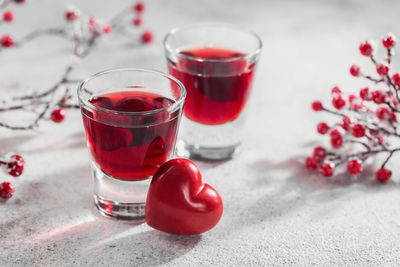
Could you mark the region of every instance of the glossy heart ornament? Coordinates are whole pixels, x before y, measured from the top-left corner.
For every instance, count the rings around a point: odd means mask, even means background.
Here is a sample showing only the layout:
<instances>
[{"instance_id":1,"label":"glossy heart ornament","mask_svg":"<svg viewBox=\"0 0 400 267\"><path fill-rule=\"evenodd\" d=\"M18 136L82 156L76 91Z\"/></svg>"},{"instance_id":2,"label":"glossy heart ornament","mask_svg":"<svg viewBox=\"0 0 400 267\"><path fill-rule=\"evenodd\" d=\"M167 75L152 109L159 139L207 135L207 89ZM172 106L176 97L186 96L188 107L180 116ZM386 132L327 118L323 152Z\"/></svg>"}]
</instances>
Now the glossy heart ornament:
<instances>
[{"instance_id":1,"label":"glossy heart ornament","mask_svg":"<svg viewBox=\"0 0 400 267\"><path fill-rule=\"evenodd\" d=\"M222 216L223 208L223 203L221 198L217 191L207 184L202 183L200 170L192 161L185 159L173 159L163 164L153 176L147 197L145 214L145 218L148 225L160 231L176 234L186 235L199 234L208 231L216 225Z\"/></svg>"}]
</instances>

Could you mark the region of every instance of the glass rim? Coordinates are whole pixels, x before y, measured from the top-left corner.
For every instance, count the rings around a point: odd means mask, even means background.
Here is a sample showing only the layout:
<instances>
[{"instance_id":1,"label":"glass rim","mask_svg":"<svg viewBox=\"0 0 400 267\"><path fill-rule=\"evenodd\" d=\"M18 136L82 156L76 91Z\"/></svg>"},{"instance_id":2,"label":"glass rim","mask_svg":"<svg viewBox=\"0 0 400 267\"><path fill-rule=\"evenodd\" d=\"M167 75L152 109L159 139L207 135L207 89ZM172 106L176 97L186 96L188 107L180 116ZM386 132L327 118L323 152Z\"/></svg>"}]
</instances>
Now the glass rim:
<instances>
[{"instance_id":1,"label":"glass rim","mask_svg":"<svg viewBox=\"0 0 400 267\"><path fill-rule=\"evenodd\" d=\"M163 45L166 50L171 53L176 54L183 58L199 62L231 62L235 61L249 58L260 53L263 46L262 41L258 34L250 30L244 29L237 26L233 24L226 23L210 22L205 23L200 23L190 24L185 26L179 27L174 28L167 33L163 40ZM255 49L243 55L232 58L226 59L207 59L195 57L183 54L178 52L174 49L172 49L168 43L168 39L172 36L180 32L180 31L192 28L196 28L205 27L205 26L212 27L226 28L230 28L248 34L256 39L258 44Z\"/></svg>"},{"instance_id":2,"label":"glass rim","mask_svg":"<svg viewBox=\"0 0 400 267\"><path fill-rule=\"evenodd\" d=\"M186 98L186 90L183 84L179 80L172 76L166 73L159 71L151 69L137 68L114 68L110 69L104 70L91 75L80 83L77 90L78 98L82 108L83 106L87 106L95 110L99 110L104 112L113 114L134 115L149 115L158 113L164 111L172 112L177 109ZM170 106L157 109L149 111L118 111L97 106L89 102L88 99L84 99L82 95L83 90L85 85L92 80L109 73L114 73L117 72L142 72L156 74L168 79L174 82L179 86L181 90L181 94L179 98Z\"/></svg>"}]
</instances>

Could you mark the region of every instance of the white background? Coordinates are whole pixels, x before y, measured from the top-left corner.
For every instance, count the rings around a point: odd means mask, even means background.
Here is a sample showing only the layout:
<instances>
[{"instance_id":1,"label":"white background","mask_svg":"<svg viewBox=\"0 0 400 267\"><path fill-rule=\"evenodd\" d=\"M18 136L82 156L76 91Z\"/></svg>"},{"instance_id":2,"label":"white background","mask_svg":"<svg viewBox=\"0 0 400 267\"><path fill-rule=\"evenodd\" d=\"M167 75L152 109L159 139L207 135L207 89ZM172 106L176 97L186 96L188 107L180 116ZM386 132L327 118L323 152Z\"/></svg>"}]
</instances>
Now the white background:
<instances>
[{"instance_id":1,"label":"white background","mask_svg":"<svg viewBox=\"0 0 400 267\"><path fill-rule=\"evenodd\" d=\"M374 182L374 166L368 167L358 180L345 175L330 179L319 177L303 168L304 157L324 139L315 133L315 125L325 117L310 112L310 102L318 97L328 102L330 88L337 84L350 92L369 84L353 79L348 72L349 66L357 61L363 67L370 63L358 53L358 44L365 39L377 39L390 30L400 35L398 24L400 1L211 1L146 0L145 28L151 28L155 34L155 42L148 46L135 47L129 38L111 36L100 45L70 77L83 78L98 71L114 67L144 67L167 71L162 46L162 38L171 28L201 21L225 21L255 31L262 37L264 44L250 106L246 138L242 153L234 160L217 163L198 162L203 174L203 180L218 189L224 201L224 213L220 222L213 230L200 236L182 237L165 234L152 229L145 224L138 225L105 219L93 208L90 169L79 111L69 111L65 122L59 125L44 120L39 130L28 132L15 132L0 128L0 155L12 151L21 153L27 161L24 175L16 180L4 174L0 174L0 181L12 181L16 188L15 195L5 204L0 204L0 266L29 265L54 265L129 266L168 265L172 266L219 265L255 266L262 265L398 265L400 260L400 200L397 162L399 158L394 157L390 167L394 172L393 180L385 185ZM43 37L19 49L0 52L0 92L5 98L31 89L45 90L57 80L70 60L71 45L56 37ZM43 0L13 8L16 16L14 24L0 26L0 33L12 33L16 39L36 28L62 25L65 1ZM74 2L87 13L108 19L131 2L127 1L87 1ZM1 121L22 121L26 116L1 114Z\"/></svg>"}]
</instances>

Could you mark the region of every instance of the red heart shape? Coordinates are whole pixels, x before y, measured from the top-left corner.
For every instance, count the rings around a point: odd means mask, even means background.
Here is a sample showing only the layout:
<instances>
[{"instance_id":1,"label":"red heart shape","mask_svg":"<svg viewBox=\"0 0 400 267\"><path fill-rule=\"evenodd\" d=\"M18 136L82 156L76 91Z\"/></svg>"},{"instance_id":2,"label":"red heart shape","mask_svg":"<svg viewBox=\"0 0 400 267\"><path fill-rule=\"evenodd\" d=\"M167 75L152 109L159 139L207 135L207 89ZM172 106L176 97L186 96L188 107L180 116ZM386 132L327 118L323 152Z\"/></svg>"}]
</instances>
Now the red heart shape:
<instances>
[{"instance_id":1,"label":"red heart shape","mask_svg":"<svg viewBox=\"0 0 400 267\"><path fill-rule=\"evenodd\" d=\"M223 203L221 198L216 190L207 184L202 183L200 170L192 161L185 159L173 159L163 164L154 175L150 185L147 197L145 214L145 218L148 225L158 230L169 233L186 235L199 234L208 231L216 225L222 216L223 208Z\"/></svg>"}]
</instances>

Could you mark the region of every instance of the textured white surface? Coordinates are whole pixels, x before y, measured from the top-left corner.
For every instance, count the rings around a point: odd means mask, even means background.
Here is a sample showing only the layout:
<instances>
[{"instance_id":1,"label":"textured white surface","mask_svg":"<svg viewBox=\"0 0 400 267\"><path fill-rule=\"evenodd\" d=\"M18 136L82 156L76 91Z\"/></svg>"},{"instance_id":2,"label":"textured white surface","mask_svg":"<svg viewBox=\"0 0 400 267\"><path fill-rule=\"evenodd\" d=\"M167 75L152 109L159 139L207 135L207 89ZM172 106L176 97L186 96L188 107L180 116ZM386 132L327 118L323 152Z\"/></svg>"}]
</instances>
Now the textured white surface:
<instances>
[{"instance_id":1,"label":"textured white surface","mask_svg":"<svg viewBox=\"0 0 400 267\"><path fill-rule=\"evenodd\" d=\"M259 33L264 41L264 48L258 70L249 116L246 141L242 152L235 160L219 163L198 162L203 174L203 178L220 192L225 204L224 214L219 224L211 231L200 236L180 237L159 232L142 223L137 225L103 218L94 210L91 195L91 176L79 112L68 112L66 122L59 125L44 121L39 131L17 133L0 128L0 155L11 150L21 153L27 160L25 174L16 180L1 174L0 181L11 180L16 185L16 193L8 203L0 206L0 266L44 265L61 266L134 266L167 265L172 266L229 265L244 266L277 265L281 266L340 265L373 266L382 265L400 265L400 197L397 165L391 164L395 173L393 182L383 186L374 182L371 172L367 170L359 179L351 179L345 175L329 180L318 177L304 169L301 162L319 137L314 133L315 123L322 119L309 111L309 103L315 98L327 98L329 88L337 83L356 90L362 85L348 76L348 67L354 62L367 62L356 53L359 41L369 38L377 38L389 30L397 33L400 1L211 1L165 1L148 1L145 22L155 31L156 41L150 46L135 48L129 45L129 40L118 42L106 41L72 75L80 78L106 68L127 66L152 68L166 70L161 40L170 28L198 21L221 21L234 23ZM12 50L0 54L0 92L5 96L21 92L14 88L46 88L59 76L70 59L67 55L70 47L58 38L48 37L36 41L20 50ZM60 21L65 3L60 0L44 0L17 7L15 25L1 25L1 33L12 32L17 38L37 26L53 25L54 21ZM75 2L87 12L107 18L126 5L127 1L91 1Z\"/></svg>"}]
</instances>

